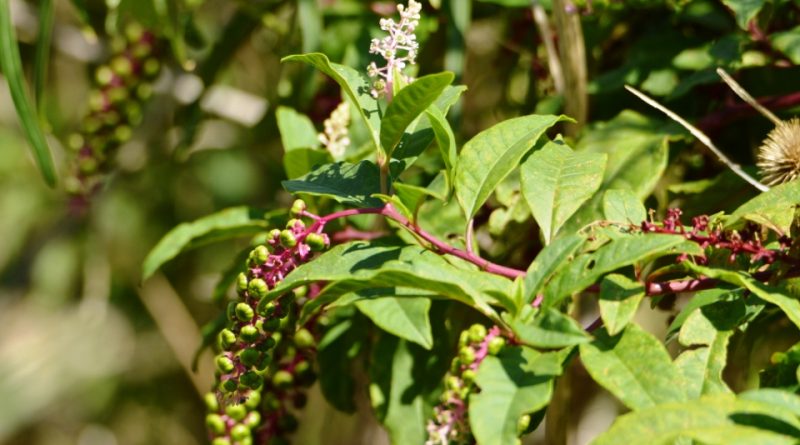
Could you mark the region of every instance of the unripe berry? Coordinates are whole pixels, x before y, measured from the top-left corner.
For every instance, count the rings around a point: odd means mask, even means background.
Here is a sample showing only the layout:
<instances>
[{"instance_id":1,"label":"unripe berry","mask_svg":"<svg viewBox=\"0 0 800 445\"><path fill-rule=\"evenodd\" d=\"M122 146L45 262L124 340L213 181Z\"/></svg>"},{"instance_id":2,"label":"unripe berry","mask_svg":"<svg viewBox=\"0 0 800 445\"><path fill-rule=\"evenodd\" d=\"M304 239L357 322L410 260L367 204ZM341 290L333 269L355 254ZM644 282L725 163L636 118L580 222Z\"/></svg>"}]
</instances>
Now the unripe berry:
<instances>
[{"instance_id":1,"label":"unripe berry","mask_svg":"<svg viewBox=\"0 0 800 445\"><path fill-rule=\"evenodd\" d=\"M206 393L204 396L204 401L209 412L210 411L219 411L219 401L214 393Z\"/></svg>"},{"instance_id":2,"label":"unripe berry","mask_svg":"<svg viewBox=\"0 0 800 445\"><path fill-rule=\"evenodd\" d=\"M523 434L527 430L530 425L531 419L530 415L526 414L520 417L518 421L517 428L517 434L519 435Z\"/></svg>"},{"instance_id":3,"label":"unripe berry","mask_svg":"<svg viewBox=\"0 0 800 445\"><path fill-rule=\"evenodd\" d=\"M270 354L266 352L262 352L262 354L259 361L255 364L256 369L259 371L263 371L268 367L271 362L271 356Z\"/></svg>"},{"instance_id":4,"label":"unripe berry","mask_svg":"<svg viewBox=\"0 0 800 445\"><path fill-rule=\"evenodd\" d=\"M296 332L294 336L294 342L296 346L300 349L305 349L309 348L313 346L315 342L313 335L305 328L302 328Z\"/></svg>"},{"instance_id":5,"label":"unripe berry","mask_svg":"<svg viewBox=\"0 0 800 445\"><path fill-rule=\"evenodd\" d=\"M469 341L473 343L478 343L484 340L487 334L486 328L482 325L479 324L475 324L470 327L469 332Z\"/></svg>"},{"instance_id":6,"label":"unripe berry","mask_svg":"<svg viewBox=\"0 0 800 445\"><path fill-rule=\"evenodd\" d=\"M263 329L266 331L276 331L280 326L280 320L275 318L271 318L264 321L263 325Z\"/></svg>"},{"instance_id":7,"label":"unripe berry","mask_svg":"<svg viewBox=\"0 0 800 445\"><path fill-rule=\"evenodd\" d=\"M257 391L250 391L247 396L247 398L244 403L247 408L251 410L255 410L259 405L261 401L261 393Z\"/></svg>"},{"instance_id":8,"label":"unripe berry","mask_svg":"<svg viewBox=\"0 0 800 445\"><path fill-rule=\"evenodd\" d=\"M457 377L453 375L449 375L446 379L445 383L447 388L453 390L458 390L461 386L461 380Z\"/></svg>"},{"instance_id":9,"label":"unripe berry","mask_svg":"<svg viewBox=\"0 0 800 445\"><path fill-rule=\"evenodd\" d=\"M236 340L236 336L231 330L227 329L223 329L218 335L218 339L220 347L224 350L228 350L231 346L235 344Z\"/></svg>"},{"instance_id":10,"label":"unripe berry","mask_svg":"<svg viewBox=\"0 0 800 445\"><path fill-rule=\"evenodd\" d=\"M288 388L293 384L294 380L293 375L289 372L285 370L279 370L273 375L272 380L272 384L276 387L280 389L284 389Z\"/></svg>"},{"instance_id":11,"label":"unripe berry","mask_svg":"<svg viewBox=\"0 0 800 445\"><path fill-rule=\"evenodd\" d=\"M296 218L291 218L287 223L285 227L286 229L291 230L296 228L294 227L297 227L301 229L301 230L305 228L305 224L301 220Z\"/></svg>"},{"instance_id":12,"label":"unripe berry","mask_svg":"<svg viewBox=\"0 0 800 445\"><path fill-rule=\"evenodd\" d=\"M235 302L229 302L226 308L226 314L228 319L232 321L236 321L236 307L237 303Z\"/></svg>"},{"instance_id":13,"label":"unripe berry","mask_svg":"<svg viewBox=\"0 0 800 445\"><path fill-rule=\"evenodd\" d=\"M503 348L506 344L506 340L501 337L493 337L488 344L488 350L489 354L493 355L497 355Z\"/></svg>"},{"instance_id":14,"label":"unripe berry","mask_svg":"<svg viewBox=\"0 0 800 445\"><path fill-rule=\"evenodd\" d=\"M472 369L468 369L463 371L462 376L462 380L464 381L465 385L469 385L474 382L476 376L476 372Z\"/></svg>"},{"instance_id":15,"label":"unripe berry","mask_svg":"<svg viewBox=\"0 0 800 445\"><path fill-rule=\"evenodd\" d=\"M303 212L307 209L306 203L301 199L296 199L293 203L291 208L290 213L292 217L296 218L300 217Z\"/></svg>"},{"instance_id":16,"label":"unripe berry","mask_svg":"<svg viewBox=\"0 0 800 445\"><path fill-rule=\"evenodd\" d=\"M257 347L260 351L264 352L269 350L273 348L277 342L272 336L266 338L261 342L257 345Z\"/></svg>"},{"instance_id":17,"label":"unripe berry","mask_svg":"<svg viewBox=\"0 0 800 445\"><path fill-rule=\"evenodd\" d=\"M251 411L244 420L242 423L252 430L260 424L261 420L261 414L257 411Z\"/></svg>"},{"instance_id":18,"label":"unripe berry","mask_svg":"<svg viewBox=\"0 0 800 445\"><path fill-rule=\"evenodd\" d=\"M476 358L475 351L470 347L462 347L459 352L459 357L461 361L465 364L470 364L474 362Z\"/></svg>"},{"instance_id":19,"label":"unripe berry","mask_svg":"<svg viewBox=\"0 0 800 445\"><path fill-rule=\"evenodd\" d=\"M248 292L250 296L258 300L264 297L268 292L268 287L266 283L263 279L259 278L255 278L249 282L248 287Z\"/></svg>"},{"instance_id":20,"label":"unripe berry","mask_svg":"<svg viewBox=\"0 0 800 445\"><path fill-rule=\"evenodd\" d=\"M248 279L246 274L245 273L241 273L237 276L236 283L236 287L237 293L241 294L248 289Z\"/></svg>"},{"instance_id":21,"label":"unripe berry","mask_svg":"<svg viewBox=\"0 0 800 445\"><path fill-rule=\"evenodd\" d=\"M244 419L247 413L246 405L242 404L234 404L226 407L225 411L227 415L237 421L240 421Z\"/></svg>"},{"instance_id":22,"label":"unripe berry","mask_svg":"<svg viewBox=\"0 0 800 445\"><path fill-rule=\"evenodd\" d=\"M260 310L259 314L263 317L270 317L274 314L277 309L277 303L274 301L270 301L265 304L260 305Z\"/></svg>"},{"instance_id":23,"label":"unripe berry","mask_svg":"<svg viewBox=\"0 0 800 445\"><path fill-rule=\"evenodd\" d=\"M228 357L224 355L219 355L216 359L216 365L218 370L223 374L231 372L235 366L232 360Z\"/></svg>"},{"instance_id":24,"label":"unripe berry","mask_svg":"<svg viewBox=\"0 0 800 445\"><path fill-rule=\"evenodd\" d=\"M295 365L294 369L295 373L299 375L307 373L311 368L310 362L306 360L302 360L298 362Z\"/></svg>"},{"instance_id":25,"label":"unripe berry","mask_svg":"<svg viewBox=\"0 0 800 445\"><path fill-rule=\"evenodd\" d=\"M250 256L256 264L262 265L266 262L269 257L269 252L267 248L263 245L259 245L251 252Z\"/></svg>"},{"instance_id":26,"label":"unripe berry","mask_svg":"<svg viewBox=\"0 0 800 445\"><path fill-rule=\"evenodd\" d=\"M287 248L292 248L296 246L297 242L296 238L293 232L289 230L282 230L280 233L280 241L281 245Z\"/></svg>"},{"instance_id":27,"label":"unripe berry","mask_svg":"<svg viewBox=\"0 0 800 445\"><path fill-rule=\"evenodd\" d=\"M228 393L235 391L238 387L238 383L235 380L229 379L220 383L219 388L221 392Z\"/></svg>"},{"instance_id":28,"label":"unripe berry","mask_svg":"<svg viewBox=\"0 0 800 445\"><path fill-rule=\"evenodd\" d=\"M206 416L206 426L212 433L217 434L221 434L225 433L226 429L225 422L220 415L216 414L210 414Z\"/></svg>"},{"instance_id":29,"label":"unripe berry","mask_svg":"<svg viewBox=\"0 0 800 445\"><path fill-rule=\"evenodd\" d=\"M231 445L231 443L229 439L224 437L217 437L212 440L211 445Z\"/></svg>"},{"instance_id":30,"label":"unripe berry","mask_svg":"<svg viewBox=\"0 0 800 445\"><path fill-rule=\"evenodd\" d=\"M254 311L250 305L241 301L240 303L236 304L235 308L235 312L236 318L243 322L247 322L251 321L254 316Z\"/></svg>"},{"instance_id":31,"label":"unripe berry","mask_svg":"<svg viewBox=\"0 0 800 445\"><path fill-rule=\"evenodd\" d=\"M250 431L248 427L242 424L235 424L231 429L230 435L233 440L239 442L250 436Z\"/></svg>"},{"instance_id":32,"label":"unripe berry","mask_svg":"<svg viewBox=\"0 0 800 445\"><path fill-rule=\"evenodd\" d=\"M255 372L253 371L248 371L240 377L240 382L246 386L252 389L256 389L260 387L263 383L263 377Z\"/></svg>"},{"instance_id":33,"label":"unripe berry","mask_svg":"<svg viewBox=\"0 0 800 445\"><path fill-rule=\"evenodd\" d=\"M246 325L241 328L240 332L240 336L241 340L247 343L252 343L258 340L260 336L260 333L257 327L252 325Z\"/></svg>"},{"instance_id":34,"label":"unripe berry","mask_svg":"<svg viewBox=\"0 0 800 445\"><path fill-rule=\"evenodd\" d=\"M240 358L241 363L247 367L254 367L259 361L261 357L261 353L255 349L247 348L242 351L239 355L239 360Z\"/></svg>"},{"instance_id":35,"label":"unripe berry","mask_svg":"<svg viewBox=\"0 0 800 445\"><path fill-rule=\"evenodd\" d=\"M145 76L151 78L155 76L158 72L160 68L160 63L156 58L151 58L146 60L143 67L143 72Z\"/></svg>"},{"instance_id":36,"label":"unripe berry","mask_svg":"<svg viewBox=\"0 0 800 445\"><path fill-rule=\"evenodd\" d=\"M132 65L130 61L127 57L123 56L118 56L111 60L110 65L111 68L114 73L119 76L125 78L131 75L133 71Z\"/></svg>"},{"instance_id":37,"label":"unripe berry","mask_svg":"<svg viewBox=\"0 0 800 445\"><path fill-rule=\"evenodd\" d=\"M316 233L310 233L305 239L305 241L312 250L317 252L326 249L328 243L325 235Z\"/></svg>"}]
</instances>

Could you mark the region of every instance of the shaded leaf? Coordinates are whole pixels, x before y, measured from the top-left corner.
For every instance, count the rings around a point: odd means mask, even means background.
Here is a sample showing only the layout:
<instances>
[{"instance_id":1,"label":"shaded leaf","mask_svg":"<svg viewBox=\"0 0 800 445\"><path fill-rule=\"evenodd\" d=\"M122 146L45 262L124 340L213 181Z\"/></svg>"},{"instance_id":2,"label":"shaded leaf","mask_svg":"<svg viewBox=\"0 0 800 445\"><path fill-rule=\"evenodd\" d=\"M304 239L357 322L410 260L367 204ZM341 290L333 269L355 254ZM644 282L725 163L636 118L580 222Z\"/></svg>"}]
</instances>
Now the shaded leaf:
<instances>
[{"instance_id":1,"label":"shaded leaf","mask_svg":"<svg viewBox=\"0 0 800 445\"><path fill-rule=\"evenodd\" d=\"M324 165L298 179L283 181L282 185L289 193L304 193L309 195L329 197L341 203L362 207L380 207L381 201L370 196L380 192L380 175L378 167L370 161L362 161L357 164L342 162Z\"/></svg>"},{"instance_id":2,"label":"shaded leaf","mask_svg":"<svg viewBox=\"0 0 800 445\"><path fill-rule=\"evenodd\" d=\"M793 208L800 203L800 181L796 180L773 187L768 191L764 192L737 208L724 223L727 228L735 228L743 225L745 219L774 228L783 233L787 233L791 224L794 212Z\"/></svg>"},{"instance_id":3,"label":"shaded leaf","mask_svg":"<svg viewBox=\"0 0 800 445\"><path fill-rule=\"evenodd\" d=\"M544 309L535 313L530 307L524 307L520 318L506 320L520 341L529 346L548 349L562 348L588 342L592 339L577 322L569 316L551 308Z\"/></svg>"},{"instance_id":4,"label":"shaded leaf","mask_svg":"<svg viewBox=\"0 0 800 445\"><path fill-rule=\"evenodd\" d=\"M525 287L525 302L529 304L533 302L537 296L541 292L547 281L562 269L568 265L573 256L583 244L587 238L579 234L571 234L566 236L561 237L541 250L534 261L530 265L526 273L524 281Z\"/></svg>"},{"instance_id":5,"label":"shaded leaf","mask_svg":"<svg viewBox=\"0 0 800 445\"><path fill-rule=\"evenodd\" d=\"M309 148L295 148L290 151L286 152L283 157L283 164L286 174L289 179L295 179L303 176L310 172L316 167L334 162L330 152L324 150Z\"/></svg>"}]
</instances>

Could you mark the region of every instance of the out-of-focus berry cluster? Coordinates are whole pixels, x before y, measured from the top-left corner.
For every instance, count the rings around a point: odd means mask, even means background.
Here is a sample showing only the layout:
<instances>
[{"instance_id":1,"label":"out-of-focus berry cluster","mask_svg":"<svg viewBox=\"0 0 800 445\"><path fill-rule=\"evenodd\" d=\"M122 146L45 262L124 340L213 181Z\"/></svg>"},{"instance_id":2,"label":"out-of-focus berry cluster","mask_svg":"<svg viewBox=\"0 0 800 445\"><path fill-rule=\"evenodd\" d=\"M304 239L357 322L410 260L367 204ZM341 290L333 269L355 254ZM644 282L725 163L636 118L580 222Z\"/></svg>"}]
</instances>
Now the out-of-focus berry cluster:
<instances>
[{"instance_id":1,"label":"out-of-focus berry cluster","mask_svg":"<svg viewBox=\"0 0 800 445\"><path fill-rule=\"evenodd\" d=\"M88 197L100 187L103 173L108 169L109 160L115 149L132 137L133 130L142 120L142 103L152 95L152 82L160 72L161 64L158 58L157 41L154 34L137 25L128 25L123 36L117 36L112 43L113 54L107 63L98 67L95 72L93 88L89 94L89 110L82 120L81 130L70 137L69 146L75 153L65 185L67 192L75 198L76 204L85 204Z\"/></svg>"},{"instance_id":2,"label":"out-of-focus berry cluster","mask_svg":"<svg viewBox=\"0 0 800 445\"><path fill-rule=\"evenodd\" d=\"M296 429L298 423L290 411L290 407L299 408L305 403L304 389L316 379L313 368L315 337L306 327L297 330L298 309L307 296L298 291L285 294L262 305L262 299L295 268L311 259L314 253L326 249L329 244L328 236L320 231L324 225L317 222L307 229L302 219L295 218L289 221L285 229L275 229L270 232L266 243L252 250L247 261L246 270L237 277L236 287L239 298L228 305L228 326L218 334L218 346L221 351L216 357L216 388L207 418L207 424L213 445L281 444L286 442L285 436ZM297 200L292 207L293 217L307 215L304 201Z\"/></svg>"},{"instance_id":3,"label":"out-of-focus berry cluster","mask_svg":"<svg viewBox=\"0 0 800 445\"><path fill-rule=\"evenodd\" d=\"M334 160L338 161L343 159L347 148L350 144L348 129L350 121L350 111L349 104L343 100L324 122L324 131L318 135L318 139L331 154Z\"/></svg>"},{"instance_id":4,"label":"out-of-focus berry cluster","mask_svg":"<svg viewBox=\"0 0 800 445\"><path fill-rule=\"evenodd\" d=\"M646 233L657 233L678 234L693 242L699 244L701 248L706 249L725 250L729 252L729 261L734 262L741 256L749 259L750 263L761 262L765 264L770 264L783 257L791 242L790 238L784 236L779 239L779 249L769 249L764 246L757 226L750 224L742 230L725 230L720 226L711 224L708 216L703 215L692 218L692 226L684 226L680 220L682 213L680 209L673 208L668 210L662 223L647 221L641 222L641 230ZM699 264L707 264L707 257L695 257L694 261ZM678 258L678 262L685 260L689 257L685 254Z\"/></svg>"},{"instance_id":5,"label":"out-of-focus berry cluster","mask_svg":"<svg viewBox=\"0 0 800 445\"><path fill-rule=\"evenodd\" d=\"M470 444L475 442L470 430L468 415L468 401L471 394L478 391L474 381L479 366L487 356L498 354L507 344L497 325L488 330L482 325L476 324L461 333L459 340L459 351L457 356L452 360L450 369L445 378L445 390L441 397L440 403L434 409L434 417L427 425L428 439L425 445L441 445Z\"/></svg>"}]
</instances>

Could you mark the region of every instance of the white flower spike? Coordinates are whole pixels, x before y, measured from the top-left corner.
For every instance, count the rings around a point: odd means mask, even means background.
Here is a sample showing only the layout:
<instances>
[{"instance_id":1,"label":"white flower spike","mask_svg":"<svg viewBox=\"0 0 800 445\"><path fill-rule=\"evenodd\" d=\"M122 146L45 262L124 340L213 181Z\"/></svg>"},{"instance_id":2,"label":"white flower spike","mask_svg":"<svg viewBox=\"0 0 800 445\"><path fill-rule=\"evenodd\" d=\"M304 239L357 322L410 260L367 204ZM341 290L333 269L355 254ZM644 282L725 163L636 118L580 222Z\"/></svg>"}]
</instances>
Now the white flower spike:
<instances>
[{"instance_id":1,"label":"white flower spike","mask_svg":"<svg viewBox=\"0 0 800 445\"><path fill-rule=\"evenodd\" d=\"M380 28L390 34L380 39L376 38L371 41L370 54L378 54L386 60L386 65L379 68L374 61L367 68L369 76L376 79L371 94L376 98L385 95L391 98L395 72L400 71L407 66L416 64L416 59L419 46L414 32L419 23L422 4L414 0L409 0L407 8L400 4L396 7L400 15L400 21L396 22L390 18L380 19Z\"/></svg>"}]
</instances>

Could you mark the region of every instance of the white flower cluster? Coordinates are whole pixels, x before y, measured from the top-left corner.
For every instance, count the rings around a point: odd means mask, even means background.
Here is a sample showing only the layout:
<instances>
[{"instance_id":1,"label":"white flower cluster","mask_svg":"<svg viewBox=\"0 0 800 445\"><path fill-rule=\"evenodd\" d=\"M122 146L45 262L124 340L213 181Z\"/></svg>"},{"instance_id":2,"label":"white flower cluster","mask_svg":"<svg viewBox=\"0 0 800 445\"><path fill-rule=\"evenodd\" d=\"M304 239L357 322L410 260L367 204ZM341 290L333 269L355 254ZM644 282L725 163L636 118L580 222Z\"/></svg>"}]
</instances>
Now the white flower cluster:
<instances>
[{"instance_id":1,"label":"white flower cluster","mask_svg":"<svg viewBox=\"0 0 800 445\"><path fill-rule=\"evenodd\" d=\"M371 41L370 54L380 54L387 62L384 67L378 67L375 62L370 63L368 70L369 77L376 78L371 94L376 98L384 93L391 95L392 87L394 80L395 70L399 71L410 65L415 64L419 46L414 33L419 23L422 4L414 0L409 0L407 8L400 4L396 7L400 15L400 21L396 22L390 18L380 19L380 28L390 34L382 39L375 38Z\"/></svg>"},{"instance_id":2,"label":"white flower cluster","mask_svg":"<svg viewBox=\"0 0 800 445\"><path fill-rule=\"evenodd\" d=\"M324 122L324 132L318 135L319 140L331 154L336 161L341 160L344 156L346 148L350 145L350 140L348 134L348 128L350 120L350 109L347 102L343 100Z\"/></svg>"}]
</instances>

